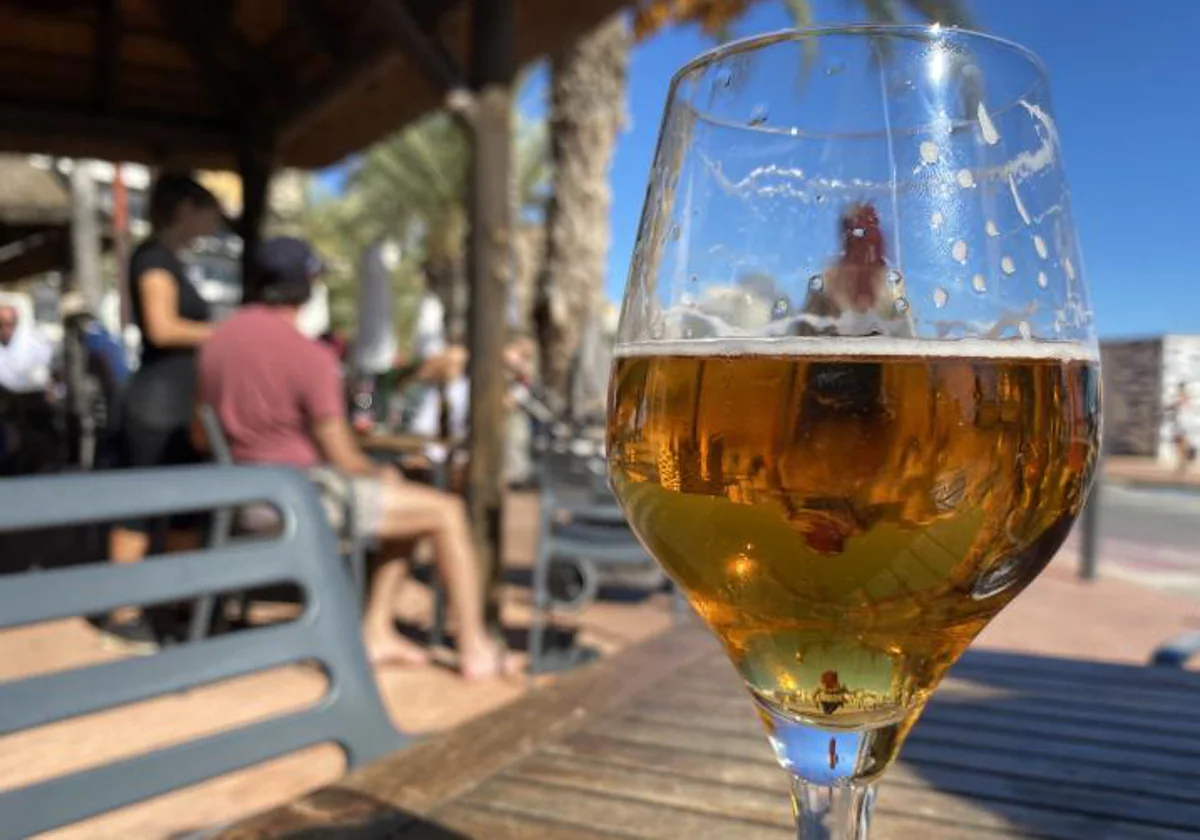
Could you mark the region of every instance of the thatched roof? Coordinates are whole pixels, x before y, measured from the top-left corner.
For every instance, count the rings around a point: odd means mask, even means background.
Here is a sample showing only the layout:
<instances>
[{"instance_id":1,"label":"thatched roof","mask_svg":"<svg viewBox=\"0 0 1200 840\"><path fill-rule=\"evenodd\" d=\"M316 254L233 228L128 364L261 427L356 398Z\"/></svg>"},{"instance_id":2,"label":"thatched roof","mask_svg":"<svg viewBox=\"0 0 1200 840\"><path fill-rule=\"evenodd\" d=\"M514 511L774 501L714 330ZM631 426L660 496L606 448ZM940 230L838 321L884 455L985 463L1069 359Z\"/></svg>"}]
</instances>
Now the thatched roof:
<instances>
[{"instance_id":1,"label":"thatched roof","mask_svg":"<svg viewBox=\"0 0 1200 840\"><path fill-rule=\"evenodd\" d=\"M273 136L277 164L306 168L327 165L378 139L442 102L447 89L465 82L463 68L469 67L470 3L457 0L21 0L0 3L0 149L108 159L175 163L222 168L234 166L241 138ZM623 5L619 0L516 0L516 59L522 63L559 47Z\"/></svg>"},{"instance_id":2,"label":"thatched roof","mask_svg":"<svg viewBox=\"0 0 1200 840\"><path fill-rule=\"evenodd\" d=\"M33 166L25 155L0 155L0 225L7 227L18 227L67 224L71 216L71 198L67 188L55 172Z\"/></svg>"}]
</instances>

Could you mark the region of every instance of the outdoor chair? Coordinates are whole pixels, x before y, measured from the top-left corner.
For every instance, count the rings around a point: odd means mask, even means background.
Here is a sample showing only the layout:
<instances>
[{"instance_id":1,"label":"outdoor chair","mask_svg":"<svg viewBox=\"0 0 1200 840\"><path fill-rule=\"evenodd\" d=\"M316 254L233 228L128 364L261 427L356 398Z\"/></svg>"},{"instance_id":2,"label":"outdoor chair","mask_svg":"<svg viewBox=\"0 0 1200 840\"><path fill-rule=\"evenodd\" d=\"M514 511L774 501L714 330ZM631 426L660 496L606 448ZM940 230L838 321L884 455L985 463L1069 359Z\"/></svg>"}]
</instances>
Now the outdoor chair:
<instances>
[{"instance_id":1,"label":"outdoor chair","mask_svg":"<svg viewBox=\"0 0 1200 840\"><path fill-rule=\"evenodd\" d=\"M268 505L254 504L236 510L229 508L218 509L212 516L208 540L211 547L222 547L238 536L259 536L277 531L281 523L275 510ZM210 405L204 404L197 409L212 458L215 463L227 466L235 465L230 445L214 409ZM354 586L357 602L360 607L365 602L366 584L366 540L341 540L341 554ZM194 604L189 626L188 641L197 641L209 633L215 613L221 610L223 601L213 596L206 596ZM355 514L353 499L347 497L344 515L345 521L352 525ZM244 602L244 596L237 597Z\"/></svg>"},{"instance_id":2,"label":"outdoor chair","mask_svg":"<svg viewBox=\"0 0 1200 840\"><path fill-rule=\"evenodd\" d=\"M1182 668L1194 657L1200 656L1200 631L1187 631L1170 639L1156 650L1152 656L1150 664L1156 666Z\"/></svg>"},{"instance_id":3,"label":"outdoor chair","mask_svg":"<svg viewBox=\"0 0 1200 840\"><path fill-rule=\"evenodd\" d=\"M575 610L591 602L604 585L655 591L670 583L630 529L607 481L603 457L588 442L557 439L547 443L539 454L540 513L538 541L533 572L533 592L534 610L529 633L529 669L532 674L552 669L546 652L546 635L555 608ZM672 585L672 610L677 617L686 611L686 602Z\"/></svg>"},{"instance_id":4,"label":"outdoor chair","mask_svg":"<svg viewBox=\"0 0 1200 840\"><path fill-rule=\"evenodd\" d=\"M15 479L0 483L0 532L246 506L267 503L277 511L283 527L272 537L151 558L135 564L98 564L7 576L0 587L0 629L108 612L126 605L144 606L275 585L292 585L304 592L303 612L294 620L163 649L150 657L124 659L0 683L0 736L295 663L316 661L328 676L328 691L316 705L122 760L0 793L0 840L16 840L103 813L321 743L334 742L343 749L352 768L401 747L408 739L392 727L378 694L361 640L358 613L347 574L328 561L338 550L313 486L293 470L258 467L201 466Z\"/></svg>"}]
</instances>

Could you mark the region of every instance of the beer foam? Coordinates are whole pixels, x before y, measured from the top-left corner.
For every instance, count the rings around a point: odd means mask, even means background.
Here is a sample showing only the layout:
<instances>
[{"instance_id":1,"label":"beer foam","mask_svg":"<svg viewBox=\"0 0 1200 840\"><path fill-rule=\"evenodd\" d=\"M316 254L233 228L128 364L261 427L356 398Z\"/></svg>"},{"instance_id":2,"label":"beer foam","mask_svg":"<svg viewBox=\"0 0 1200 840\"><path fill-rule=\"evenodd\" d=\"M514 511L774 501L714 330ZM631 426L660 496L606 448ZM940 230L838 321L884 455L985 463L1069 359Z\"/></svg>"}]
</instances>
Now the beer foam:
<instances>
[{"instance_id":1,"label":"beer foam","mask_svg":"<svg viewBox=\"0 0 1200 840\"><path fill-rule=\"evenodd\" d=\"M1072 361L1089 362L1099 361L1096 348L1079 342L1043 341L1028 339L902 339L887 337L846 337L738 336L681 340L619 342L614 349L616 357L679 356L798 356L821 357L912 357Z\"/></svg>"}]
</instances>

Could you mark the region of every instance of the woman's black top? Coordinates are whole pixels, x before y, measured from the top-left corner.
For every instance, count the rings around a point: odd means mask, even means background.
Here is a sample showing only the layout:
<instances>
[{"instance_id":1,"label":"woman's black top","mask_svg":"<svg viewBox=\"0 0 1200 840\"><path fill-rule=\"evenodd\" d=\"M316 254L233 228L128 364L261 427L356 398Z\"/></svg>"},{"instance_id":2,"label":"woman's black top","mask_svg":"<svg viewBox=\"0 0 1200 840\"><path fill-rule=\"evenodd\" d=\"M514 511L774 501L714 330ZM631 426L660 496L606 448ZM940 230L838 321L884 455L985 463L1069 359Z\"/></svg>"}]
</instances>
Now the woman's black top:
<instances>
[{"instance_id":1,"label":"woman's black top","mask_svg":"<svg viewBox=\"0 0 1200 840\"><path fill-rule=\"evenodd\" d=\"M130 260L131 312L142 337L141 366L131 380L124 404L126 420L139 427L163 430L185 428L190 424L196 380L196 349L192 347L163 347L154 343L146 330L141 279L146 272L156 269L166 272L176 284L179 316L190 321L205 322L211 318L210 307L187 278L184 264L173 252L154 239L149 239L135 250Z\"/></svg>"}]
</instances>

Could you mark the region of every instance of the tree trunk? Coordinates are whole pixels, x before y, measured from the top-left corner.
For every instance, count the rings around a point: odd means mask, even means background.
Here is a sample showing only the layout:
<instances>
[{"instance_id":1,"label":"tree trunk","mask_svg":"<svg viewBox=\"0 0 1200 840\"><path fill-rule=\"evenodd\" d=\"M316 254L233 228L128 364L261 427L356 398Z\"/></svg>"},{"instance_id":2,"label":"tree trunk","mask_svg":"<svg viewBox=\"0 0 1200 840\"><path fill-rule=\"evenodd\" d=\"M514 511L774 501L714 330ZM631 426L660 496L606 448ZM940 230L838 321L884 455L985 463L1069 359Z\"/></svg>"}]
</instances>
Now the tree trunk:
<instances>
[{"instance_id":1,"label":"tree trunk","mask_svg":"<svg viewBox=\"0 0 1200 840\"><path fill-rule=\"evenodd\" d=\"M624 14L617 13L579 40L552 61L551 150L554 167L554 190L547 208L547 250L544 268L539 278L534 312L543 382L565 399L568 392L569 370L579 345L582 325L588 317L596 317L602 294L610 236L609 214L611 197L608 175L617 135L624 122L628 63L632 37Z\"/></svg>"}]
</instances>

